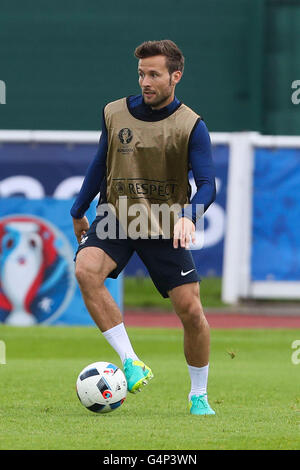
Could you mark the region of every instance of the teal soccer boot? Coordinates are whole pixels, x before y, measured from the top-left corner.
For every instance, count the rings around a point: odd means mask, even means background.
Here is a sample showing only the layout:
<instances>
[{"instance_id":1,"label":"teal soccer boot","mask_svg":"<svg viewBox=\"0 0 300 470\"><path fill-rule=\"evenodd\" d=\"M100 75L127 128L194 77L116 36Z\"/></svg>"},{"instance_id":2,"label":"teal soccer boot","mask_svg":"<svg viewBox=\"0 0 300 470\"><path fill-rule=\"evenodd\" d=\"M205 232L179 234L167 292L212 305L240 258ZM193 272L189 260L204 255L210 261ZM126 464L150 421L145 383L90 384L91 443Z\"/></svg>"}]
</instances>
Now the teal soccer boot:
<instances>
[{"instance_id":1,"label":"teal soccer boot","mask_svg":"<svg viewBox=\"0 0 300 470\"><path fill-rule=\"evenodd\" d=\"M133 360L129 358L124 361L124 372L127 382L127 388L129 392L134 393L141 391L142 387L148 384L149 380L153 378L153 374L150 368L146 366L143 362L137 360Z\"/></svg>"},{"instance_id":2,"label":"teal soccer boot","mask_svg":"<svg viewBox=\"0 0 300 470\"><path fill-rule=\"evenodd\" d=\"M211 408L207 400L206 395L206 394L202 395L192 395L189 402L190 414L195 415L215 415L215 411Z\"/></svg>"}]
</instances>

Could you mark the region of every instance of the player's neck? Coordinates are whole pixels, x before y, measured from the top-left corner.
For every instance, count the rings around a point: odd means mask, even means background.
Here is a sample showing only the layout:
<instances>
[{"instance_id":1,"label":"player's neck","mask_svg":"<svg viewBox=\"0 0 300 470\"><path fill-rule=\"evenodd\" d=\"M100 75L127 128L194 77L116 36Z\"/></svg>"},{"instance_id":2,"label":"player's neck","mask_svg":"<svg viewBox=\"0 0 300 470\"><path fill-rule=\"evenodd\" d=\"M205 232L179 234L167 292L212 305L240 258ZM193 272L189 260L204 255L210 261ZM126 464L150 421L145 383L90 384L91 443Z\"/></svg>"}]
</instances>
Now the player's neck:
<instances>
[{"instance_id":1,"label":"player's neck","mask_svg":"<svg viewBox=\"0 0 300 470\"><path fill-rule=\"evenodd\" d=\"M164 101L160 103L156 106L150 106L152 110L157 111L162 109L166 107L173 102L175 97L174 92L171 96Z\"/></svg>"}]
</instances>

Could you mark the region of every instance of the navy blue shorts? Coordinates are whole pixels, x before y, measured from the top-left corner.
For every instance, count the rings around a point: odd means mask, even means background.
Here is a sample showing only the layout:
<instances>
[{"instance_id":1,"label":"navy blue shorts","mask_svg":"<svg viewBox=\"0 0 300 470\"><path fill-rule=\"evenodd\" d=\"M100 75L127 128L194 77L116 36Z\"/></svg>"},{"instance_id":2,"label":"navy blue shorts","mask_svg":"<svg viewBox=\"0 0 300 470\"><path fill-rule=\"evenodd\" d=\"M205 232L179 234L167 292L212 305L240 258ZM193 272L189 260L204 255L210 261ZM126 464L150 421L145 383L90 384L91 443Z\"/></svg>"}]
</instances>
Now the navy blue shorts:
<instances>
[{"instance_id":1,"label":"navy blue shorts","mask_svg":"<svg viewBox=\"0 0 300 470\"><path fill-rule=\"evenodd\" d=\"M117 278L120 273L124 269L134 252L136 252L146 267L153 282L157 289L164 298L169 297L168 292L175 287L188 283L197 282L201 280L197 272L193 258L190 251L182 247L173 248L173 239L133 239L129 238L123 239L101 239L97 236L96 227L101 217L96 217L90 228L79 245L76 256L78 252L86 247L96 247L100 248L105 252L116 262L117 266L108 276L110 278Z\"/></svg>"}]
</instances>

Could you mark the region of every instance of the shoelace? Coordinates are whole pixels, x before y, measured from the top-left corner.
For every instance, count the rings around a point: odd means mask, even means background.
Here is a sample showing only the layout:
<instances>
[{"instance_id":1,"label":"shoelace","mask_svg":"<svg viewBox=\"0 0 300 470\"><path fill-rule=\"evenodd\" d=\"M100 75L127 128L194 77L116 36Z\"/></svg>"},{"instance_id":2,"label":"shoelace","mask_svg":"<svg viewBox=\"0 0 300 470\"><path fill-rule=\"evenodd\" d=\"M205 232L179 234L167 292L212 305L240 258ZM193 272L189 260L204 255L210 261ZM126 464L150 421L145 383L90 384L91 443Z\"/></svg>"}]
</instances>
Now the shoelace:
<instances>
[{"instance_id":1,"label":"shoelace","mask_svg":"<svg viewBox=\"0 0 300 470\"><path fill-rule=\"evenodd\" d=\"M202 405L203 408L208 408L208 403L205 397L203 396L196 396L192 401L192 405L199 406L197 405Z\"/></svg>"}]
</instances>

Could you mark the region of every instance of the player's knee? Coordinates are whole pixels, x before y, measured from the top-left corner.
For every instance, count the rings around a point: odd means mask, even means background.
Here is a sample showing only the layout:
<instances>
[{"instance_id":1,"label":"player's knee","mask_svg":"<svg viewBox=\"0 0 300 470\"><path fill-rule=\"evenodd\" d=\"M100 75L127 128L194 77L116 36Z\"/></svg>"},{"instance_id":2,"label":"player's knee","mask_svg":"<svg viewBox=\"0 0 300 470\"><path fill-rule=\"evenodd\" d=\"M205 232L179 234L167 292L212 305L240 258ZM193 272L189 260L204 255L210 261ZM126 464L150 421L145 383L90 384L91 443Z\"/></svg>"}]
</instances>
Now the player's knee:
<instances>
[{"instance_id":1,"label":"player's knee","mask_svg":"<svg viewBox=\"0 0 300 470\"><path fill-rule=\"evenodd\" d=\"M200 303L200 305L192 307L188 310L188 312L185 317L185 323L189 328L194 330L194 331L198 330L198 331L207 329L208 328L208 324L206 319L202 308Z\"/></svg>"},{"instance_id":2,"label":"player's knee","mask_svg":"<svg viewBox=\"0 0 300 470\"><path fill-rule=\"evenodd\" d=\"M78 282L81 287L89 286L94 283L94 281L100 282L99 281L99 276L95 269L90 264L86 263L82 260L77 260L76 262L75 271L75 275Z\"/></svg>"},{"instance_id":3,"label":"player's knee","mask_svg":"<svg viewBox=\"0 0 300 470\"><path fill-rule=\"evenodd\" d=\"M77 280L80 285L84 285L84 282L85 284L87 278L86 273L86 269L80 262L76 262L75 271L75 276Z\"/></svg>"},{"instance_id":4,"label":"player's knee","mask_svg":"<svg viewBox=\"0 0 300 470\"><path fill-rule=\"evenodd\" d=\"M207 322L204 314L201 302L198 296L187 297L182 299L180 303L177 307L177 313L181 319L183 324L189 326L189 327L198 329L207 326Z\"/></svg>"}]
</instances>

